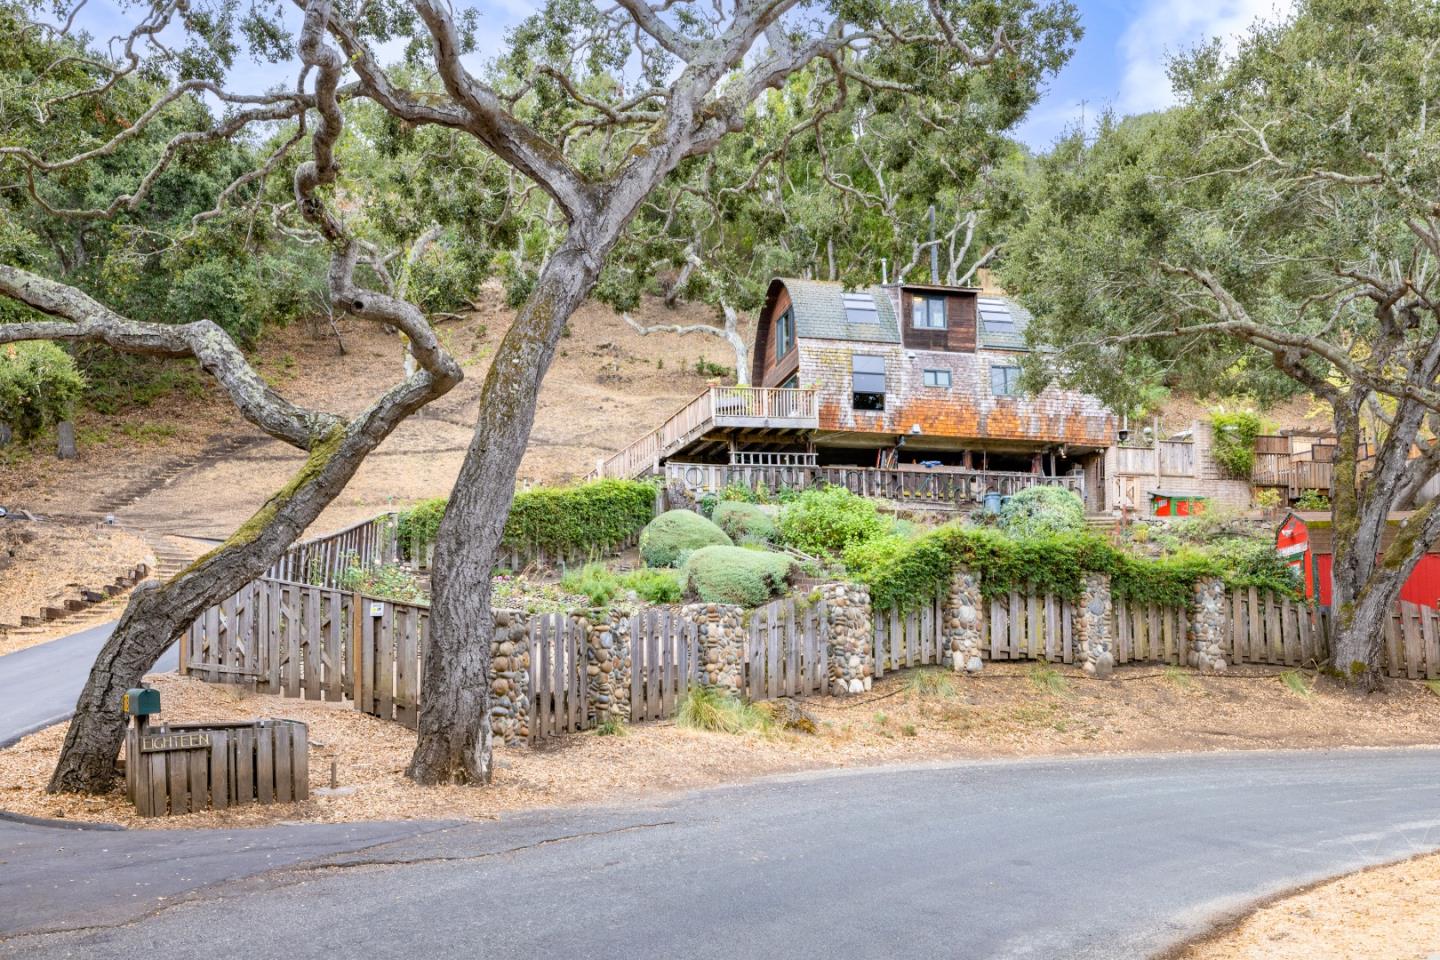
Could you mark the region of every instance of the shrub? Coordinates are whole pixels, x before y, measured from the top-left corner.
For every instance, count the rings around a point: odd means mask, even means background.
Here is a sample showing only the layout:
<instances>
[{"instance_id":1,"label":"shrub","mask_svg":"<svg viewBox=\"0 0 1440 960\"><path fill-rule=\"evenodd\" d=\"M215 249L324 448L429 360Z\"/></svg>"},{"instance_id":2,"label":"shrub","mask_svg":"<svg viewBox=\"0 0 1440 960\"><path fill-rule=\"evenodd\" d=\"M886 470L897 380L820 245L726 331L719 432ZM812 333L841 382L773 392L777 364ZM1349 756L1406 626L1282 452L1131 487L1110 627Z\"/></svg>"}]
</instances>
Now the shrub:
<instances>
[{"instance_id":1,"label":"shrub","mask_svg":"<svg viewBox=\"0 0 1440 960\"><path fill-rule=\"evenodd\" d=\"M656 488L645 482L609 479L569 487L537 488L515 494L502 540L504 546L522 549L541 549L557 553L599 549L617 544L641 530L652 517ZM448 502L444 497L421 502L400 515L396 533L406 557L414 545L433 543Z\"/></svg>"},{"instance_id":2,"label":"shrub","mask_svg":"<svg viewBox=\"0 0 1440 960\"><path fill-rule=\"evenodd\" d=\"M1216 461L1229 476L1240 479L1249 479L1253 470L1256 439L1261 430L1261 420L1255 413L1247 411L1225 412L1216 410L1211 416L1213 431L1213 455Z\"/></svg>"},{"instance_id":3,"label":"shrub","mask_svg":"<svg viewBox=\"0 0 1440 960\"><path fill-rule=\"evenodd\" d=\"M34 341L0 346L0 418L11 427L17 439L26 441L57 423L71 418L75 402L86 387L85 378L79 373L70 355L52 342Z\"/></svg>"},{"instance_id":4,"label":"shrub","mask_svg":"<svg viewBox=\"0 0 1440 960\"><path fill-rule=\"evenodd\" d=\"M568 570L561 578L561 587L566 593L584 595L592 606L603 607L632 591L642 600L649 603L677 603L683 594L679 576L675 571L659 569L644 569L618 575L599 563L588 563L581 568Z\"/></svg>"},{"instance_id":5,"label":"shrub","mask_svg":"<svg viewBox=\"0 0 1440 960\"><path fill-rule=\"evenodd\" d=\"M769 712L722 692L719 688L692 685L677 704L676 725L705 731L738 734L752 732L766 734L772 731L774 722Z\"/></svg>"},{"instance_id":6,"label":"shrub","mask_svg":"<svg viewBox=\"0 0 1440 960\"><path fill-rule=\"evenodd\" d=\"M647 568L633 571L620 579L624 587L635 592L639 598L649 603L656 604L679 603L683 594L683 586L679 573L672 570Z\"/></svg>"},{"instance_id":7,"label":"shrub","mask_svg":"<svg viewBox=\"0 0 1440 960\"><path fill-rule=\"evenodd\" d=\"M170 287L165 304L165 312L175 322L191 322L207 319L217 324L243 346L253 346L260 331L261 323L259 313L247 310L247 306L257 295L251 277L225 258L201 260L179 274Z\"/></svg>"},{"instance_id":8,"label":"shrub","mask_svg":"<svg viewBox=\"0 0 1440 960\"><path fill-rule=\"evenodd\" d=\"M684 573L687 590L704 602L739 604L746 606L758 606L784 591L794 566L794 561L786 555L730 546L709 546L695 551L685 563Z\"/></svg>"},{"instance_id":9,"label":"shrub","mask_svg":"<svg viewBox=\"0 0 1440 960\"><path fill-rule=\"evenodd\" d=\"M778 526L781 542L807 553L838 556L848 548L878 536L884 532L885 524L872 502L851 493L843 487L830 486L805 491L781 510Z\"/></svg>"},{"instance_id":10,"label":"shrub","mask_svg":"<svg viewBox=\"0 0 1440 960\"><path fill-rule=\"evenodd\" d=\"M1329 497L1313 489L1306 489L1297 499L1295 504L1296 510L1307 511L1327 511L1331 509L1331 501Z\"/></svg>"},{"instance_id":11,"label":"shrub","mask_svg":"<svg viewBox=\"0 0 1440 960\"><path fill-rule=\"evenodd\" d=\"M696 513L686 510L671 510L650 521L640 533L640 553L646 564L652 567L671 567L683 565L690 553L703 547L716 545L731 546L733 542L720 527Z\"/></svg>"},{"instance_id":12,"label":"shrub","mask_svg":"<svg viewBox=\"0 0 1440 960\"><path fill-rule=\"evenodd\" d=\"M592 606L601 607L606 606L621 593L622 587L619 578L601 563L587 563L582 568L567 570L561 579L561 587L567 593L585 596Z\"/></svg>"},{"instance_id":13,"label":"shrub","mask_svg":"<svg viewBox=\"0 0 1440 960\"><path fill-rule=\"evenodd\" d=\"M1049 486L1034 486L1021 491L1006 501L999 516L999 527L1012 537L1023 538L1079 533L1085 529L1084 505L1080 498L1070 490Z\"/></svg>"},{"instance_id":14,"label":"shrub","mask_svg":"<svg viewBox=\"0 0 1440 960\"><path fill-rule=\"evenodd\" d=\"M406 568L393 564L365 567L353 563L341 574L341 586L346 590L374 597L406 603L428 603L429 597L416 578Z\"/></svg>"},{"instance_id":15,"label":"shrub","mask_svg":"<svg viewBox=\"0 0 1440 960\"><path fill-rule=\"evenodd\" d=\"M768 543L773 542L777 532L774 520L764 509L751 503L723 501L716 506L711 519L735 542L745 541Z\"/></svg>"}]
</instances>

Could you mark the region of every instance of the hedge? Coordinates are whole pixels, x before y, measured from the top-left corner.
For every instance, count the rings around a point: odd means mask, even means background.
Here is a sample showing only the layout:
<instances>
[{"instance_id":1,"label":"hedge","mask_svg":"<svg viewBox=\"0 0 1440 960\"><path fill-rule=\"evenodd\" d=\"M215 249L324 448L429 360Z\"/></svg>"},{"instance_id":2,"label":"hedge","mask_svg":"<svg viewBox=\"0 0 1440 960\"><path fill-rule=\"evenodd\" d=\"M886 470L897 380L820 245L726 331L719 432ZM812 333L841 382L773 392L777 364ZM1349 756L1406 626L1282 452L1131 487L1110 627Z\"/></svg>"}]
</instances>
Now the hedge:
<instances>
[{"instance_id":1,"label":"hedge","mask_svg":"<svg viewBox=\"0 0 1440 960\"><path fill-rule=\"evenodd\" d=\"M693 552L685 562L684 577L687 591L703 602L738 604L751 607L759 605L784 592L795 564L794 560L785 554L728 546L708 546Z\"/></svg>"},{"instance_id":2,"label":"hedge","mask_svg":"<svg viewBox=\"0 0 1440 960\"><path fill-rule=\"evenodd\" d=\"M574 486L532 489L515 494L502 539L502 546L524 550L542 549L555 554L615 545L638 533L653 517L655 488L647 482L607 479ZM397 530L402 549L408 551L414 543L433 543L447 503L445 497L424 501L400 515Z\"/></svg>"},{"instance_id":3,"label":"hedge","mask_svg":"<svg viewBox=\"0 0 1440 960\"><path fill-rule=\"evenodd\" d=\"M1113 596L1133 602L1176 606L1190 603L1197 579L1219 576L1231 586L1256 586L1294 594L1295 583L1284 573L1263 564L1233 564L1191 549L1158 560L1122 552L1098 534L1084 533L1022 539L1010 538L992 529L948 524L911 541L887 536L849 548L843 558L850 574L869 587L873 605L879 609L913 609L929 602L948 585L955 569L962 566L980 572L982 594L990 599L1032 585L1036 592L1053 594L1072 601L1079 598L1086 572L1110 574Z\"/></svg>"},{"instance_id":4,"label":"hedge","mask_svg":"<svg viewBox=\"0 0 1440 960\"><path fill-rule=\"evenodd\" d=\"M641 532L639 546L640 554L648 567L677 567L684 563L691 553L703 547L716 545L731 546L732 542L729 536L714 523L691 511L680 509L666 512L650 521Z\"/></svg>"},{"instance_id":5,"label":"hedge","mask_svg":"<svg viewBox=\"0 0 1440 960\"><path fill-rule=\"evenodd\" d=\"M768 543L773 543L777 533L774 519L765 509L752 503L725 501L717 504L710 518L734 541L738 543L745 540Z\"/></svg>"}]
</instances>

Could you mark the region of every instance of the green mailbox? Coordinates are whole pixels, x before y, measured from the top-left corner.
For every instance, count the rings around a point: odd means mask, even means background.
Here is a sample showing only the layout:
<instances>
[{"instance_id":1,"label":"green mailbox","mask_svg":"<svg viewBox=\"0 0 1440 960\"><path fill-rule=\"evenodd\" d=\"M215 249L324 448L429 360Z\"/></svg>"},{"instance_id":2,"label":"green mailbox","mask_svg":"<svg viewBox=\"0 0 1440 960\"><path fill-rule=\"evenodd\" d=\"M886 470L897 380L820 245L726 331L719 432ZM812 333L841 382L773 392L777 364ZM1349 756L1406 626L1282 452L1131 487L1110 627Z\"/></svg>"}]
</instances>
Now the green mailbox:
<instances>
[{"instance_id":1,"label":"green mailbox","mask_svg":"<svg viewBox=\"0 0 1440 960\"><path fill-rule=\"evenodd\" d=\"M122 711L128 715L138 718L143 718L161 712L159 692L155 688L141 688L129 689L122 698Z\"/></svg>"}]
</instances>

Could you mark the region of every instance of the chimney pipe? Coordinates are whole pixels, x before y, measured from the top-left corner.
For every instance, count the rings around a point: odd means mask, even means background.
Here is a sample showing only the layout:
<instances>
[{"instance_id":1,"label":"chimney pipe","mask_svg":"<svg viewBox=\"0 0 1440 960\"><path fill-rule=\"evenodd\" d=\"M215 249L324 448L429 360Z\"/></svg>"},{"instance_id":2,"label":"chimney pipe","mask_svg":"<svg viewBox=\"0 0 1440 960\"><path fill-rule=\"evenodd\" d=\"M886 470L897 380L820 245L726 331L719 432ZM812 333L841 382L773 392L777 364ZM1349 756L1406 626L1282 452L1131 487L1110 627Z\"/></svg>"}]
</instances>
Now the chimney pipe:
<instances>
[{"instance_id":1,"label":"chimney pipe","mask_svg":"<svg viewBox=\"0 0 1440 960\"><path fill-rule=\"evenodd\" d=\"M889 285L888 272L888 261L886 258L882 258L882 285Z\"/></svg>"},{"instance_id":2,"label":"chimney pipe","mask_svg":"<svg viewBox=\"0 0 1440 960\"><path fill-rule=\"evenodd\" d=\"M933 203L929 208L929 230L930 252L931 283L939 285L938 246L936 239L936 213Z\"/></svg>"}]
</instances>

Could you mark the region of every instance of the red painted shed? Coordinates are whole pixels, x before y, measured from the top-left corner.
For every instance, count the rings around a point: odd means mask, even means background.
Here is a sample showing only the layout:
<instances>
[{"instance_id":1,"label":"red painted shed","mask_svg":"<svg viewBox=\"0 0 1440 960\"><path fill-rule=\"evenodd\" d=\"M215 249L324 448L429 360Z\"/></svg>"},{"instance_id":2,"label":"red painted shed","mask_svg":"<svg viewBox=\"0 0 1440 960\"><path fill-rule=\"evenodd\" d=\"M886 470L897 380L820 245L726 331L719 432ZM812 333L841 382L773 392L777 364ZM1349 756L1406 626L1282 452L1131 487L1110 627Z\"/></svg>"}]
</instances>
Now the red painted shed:
<instances>
[{"instance_id":1,"label":"red painted shed","mask_svg":"<svg viewBox=\"0 0 1440 960\"><path fill-rule=\"evenodd\" d=\"M1333 544L1332 515L1327 512L1309 512L1291 511L1282 521L1276 534L1276 550L1282 556L1288 558L1303 580L1307 597L1324 606L1331 605L1333 593ZM1440 552L1431 552L1423 556L1401 590L1400 599L1426 607L1440 608ZM1397 511L1388 516L1386 533L1382 536L1381 550L1388 548L1399 530L1413 516L1411 511Z\"/></svg>"}]
</instances>

